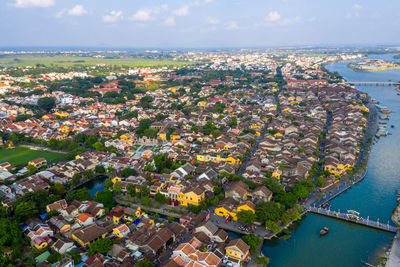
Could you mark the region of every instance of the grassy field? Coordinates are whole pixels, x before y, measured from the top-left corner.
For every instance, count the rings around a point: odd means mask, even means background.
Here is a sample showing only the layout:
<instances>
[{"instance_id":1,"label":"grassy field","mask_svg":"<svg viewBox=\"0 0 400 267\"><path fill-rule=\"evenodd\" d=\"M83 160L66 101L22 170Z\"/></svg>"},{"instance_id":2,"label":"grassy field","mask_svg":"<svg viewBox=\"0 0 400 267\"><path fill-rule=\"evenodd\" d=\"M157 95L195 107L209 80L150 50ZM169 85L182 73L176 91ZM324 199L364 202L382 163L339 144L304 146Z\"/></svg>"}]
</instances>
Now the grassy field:
<instances>
[{"instance_id":1,"label":"grassy field","mask_svg":"<svg viewBox=\"0 0 400 267\"><path fill-rule=\"evenodd\" d=\"M177 66L192 65L196 63L192 62L180 62L167 59L157 60L159 59L146 59L128 58L130 57L122 58L102 58L71 56L21 56L17 55L19 56L0 57L0 66L33 66L37 64L40 64L48 66L57 65L57 66L66 67L81 65L91 66L99 64L114 65L132 67L143 67L147 66L149 67L172 66Z\"/></svg>"},{"instance_id":2,"label":"grassy field","mask_svg":"<svg viewBox=\"0 0 400 267\"><path fill-rule=\"evenodd\" d=\"M65 155L63 154L40 150L33 150L26 148L20 147L15 148L6 149L0 149L0 163L4 162L8 162L13 165L26 165L30 161L41 157L46 159L48 163L53 163L61 160L65 158Z\"/></svg>"}]
</instances>

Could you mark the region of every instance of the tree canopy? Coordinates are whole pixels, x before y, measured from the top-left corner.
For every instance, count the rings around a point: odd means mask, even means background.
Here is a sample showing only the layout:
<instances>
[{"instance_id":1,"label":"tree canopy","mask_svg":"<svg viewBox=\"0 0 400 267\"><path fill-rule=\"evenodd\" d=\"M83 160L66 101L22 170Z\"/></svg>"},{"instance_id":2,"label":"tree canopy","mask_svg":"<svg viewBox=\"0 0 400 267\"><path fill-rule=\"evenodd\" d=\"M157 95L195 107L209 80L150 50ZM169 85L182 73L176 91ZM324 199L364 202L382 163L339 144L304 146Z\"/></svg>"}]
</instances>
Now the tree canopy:
<instances>
[{"instance_id":1,"label":"tree canopy","mask_svg":"<svg viewBox=\"0 0 400 267\"><path fill-rule=\"evenodd\" d=\"M56 103L55 104L55 99L51 97L41 97L43 98L39 98L37 103L40 108L45 111L48 112L53 108L55 107Z\"/></svg>"}]
</instances>

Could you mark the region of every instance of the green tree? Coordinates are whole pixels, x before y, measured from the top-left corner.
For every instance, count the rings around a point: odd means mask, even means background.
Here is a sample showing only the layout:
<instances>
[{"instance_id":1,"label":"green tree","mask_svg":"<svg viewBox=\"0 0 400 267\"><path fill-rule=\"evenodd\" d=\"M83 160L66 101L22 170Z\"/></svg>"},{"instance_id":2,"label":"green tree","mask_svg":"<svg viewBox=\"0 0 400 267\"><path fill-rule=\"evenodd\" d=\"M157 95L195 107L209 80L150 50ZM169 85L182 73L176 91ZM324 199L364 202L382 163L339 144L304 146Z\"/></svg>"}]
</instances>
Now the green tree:
<instances>
[{"instance_id":1,"label":"green tree","mask_svg":"<svg viewBox=\"0 0 400 267\"><path fill-rule=\"evenodd\" d=\"M265 267L266 266L268 266L269 262L269 258L265 256L260 257L254 259L254 260L256 263Z\"/></svg>"},{"instance_id":2,"label":"green tree","mask_svg":"<svg viewBox=\"0 0 400 267\"><path fill-rule=\"evenodd\" d=\"M317 177L315 180L315 184L316 182L317 186L322 187L325 185L325 178L322 176Z\"/></svg>"},{"instance_id":3,"label":"green tree","mask_svg":"<svg viewBox=\"0 0 400 267\"><path fill-rule=\"evenodd\" d=\"M237 217L239 221L245 224L251 224L256 220L257 216L252 211L248 210L242 210L237 213Z\"/></svg>"},{"instance_id":4,"label":"green tree","mask_svg":"<svg viewBox=\"0 0 400 267\"><path fill-rule=\"evenodd\" d=\"M203 126L203 133L206 135L210 135L212 131L216 128L214 124L210 121L206 121L208 122Z\"/></svg>"},{"instance_id":5,"label":"green tree","mask_svg":"<svg viewBox=\"0 0 400 267\"><path fill-rule=\"evenodd\" d=\"M266 228L270 229L272 232L276 233L280 231L280 229L277 223L271 220L266 220L265 223Z\"/></svg>"},{"instance_id":6,"label":"green tree","mask_svg":"<svg viewBox=\"0 0 400 267\"><path fill-rule=\"evenodd\" d=\"M93 148L97 149L95 150L98 151L105 151L104 145L100 142L96 142L93 144Z\"/></svg>"},{"instance_id":7,"label":"green tree","mask_svg":"<svg viewBox=\"0 0 400 267\"><path fill-rule=\"evenodd\" d=\"M77 265L81 263L82 262L81 257L81 255L75 250L77 249L73 249L66 254L69 254L71 256L74 262L74 265Z\"/></svg>"},{"instance_id":8,"label":"green tree","mask_svg":"<svg viewBox=\"0 0 400 267\"><path fill-rule=\"evenodd\" d=\"M140 105L144 108L150 108L152 107L151 104L152 100L153 102L153 98L150 96L145 96L141 98L140 101Z\"/></svg>"},{"instance_id":9,"label":"green tree","mask_svg":"<svg viewBox=\"0 0 400 267\"><path fill-rule=\"evenodd\" d=\"M65 192L65 187L64 185L59 183L55 183L54 186L54 193L60 195L64 194Z\"/></svg>"},{"instance_id":10,"label":"green tree","mask_svg":"<svg viewBox=\"0 0 400 267\"><path fill-rule=\"evenodd\" d=\"M122 188L122 184L120 183L115 183L113 187L113 192L115 192L115 194L119 195L121 192Z\"/></svg>"},{"instance_id":11,"label":"green tree","mask_svg":"<svg viewBox=\"0 0 400 267\"><path fill-rule=\"evenodd\" d=\"M289 193L283 192L281 193L280 193L275 196L274 197L275 202L277 202L281 204L286 207L290 207L294 206L297 202L297 197L294 193L290 192Z\"/></svg>"},{"instance_id":12,"label":"green tree","mask_svg":"<svg viewBox=\"0 0 400 267\"><path fill-rule=\"evenodd\" d=\"M219 138L217 137L221 136L221 134L222 134L220 130L214 130L210 133L212 134L214 138Z\"/></svg>"},{"instance_id":13,"label":"green tree","mask_svg":"<svg viewBox=\"0 0 400 267\"><path fill-rule=\"evenodd\" d=\"M278 194L285 192L282 185L275 179L273 178L267 178L263 184L275 195Z\"/></svg>"},{"instance_id":14,"label":"green tree","mask_svg":"<svg viewBox=\"0 0 400 267\"><path fill-rule=\"evenodd\" d=\"M230 126L232 127L236 127L238 124L237 117L232 116L231 118L231 122Z\"/></svg>"},{"instance_id":15,"label":"green tree","mask_svg":"<svg viewBox=\"0 0 400 267\"><path fill-rule=\"evenodd\" d=\"M5 247L9 247L12 249L14 258L19 258L21 254L22 249L22 246L27 245L27 242L23 235L22 230L19 226L19 224L14 220L9 218L5 218L5 219L0 220L0 251L4 251Z\"/></svg>"},{"instance_id":16,"label":"green tree","mask_svg":"<svg viewBox=\"0 0 400 267\"><path fill-rule=\"evenodd\" d=\"M18 204L15 209L14 213L15 215L21 222L38 215L38 211L35 206L35 204L31 201L27 201L29 202L23 202Z\"/></svg>"},{"instance_id":17,"label":"green tree","mask_svg":"<svg viewBox=\"0 0 400 267\"><path fill-rule=\"evenodd\" d=\"M87 169L83 171L83 174L86 179L90 179L89 180L94 178L94 174L92 170Z\"/></svg>"},{"instance_id":18,"label":"green tree","mask_svg":"<svg viewBox=\"0 0 400 267\"><path fill-rule=\"evenodd\" d=\"M262 241L261 241L259 237L258 237L253 234L250 234L243 236L242 239L250 248L250 252L253 254L257 253L258 246L260 245Z\"/></svg>"},{"instance_id":19,"label":"green tree","mask_svg":"<svg viewBox=\"0 0 400 267\"><path fill-rule=\"evenodd\" d=\"M47 259L47 261L54 264L54 263L58 262L61 258L62 257L61 254L57 253L58 252L53 252Z\"/></svg>"},{"instance_id":20,"label":"green tree","mask_svg":"<svg viewBox=\"0 0 400 267\"><path fill-rule=\"evenodd\" d=\"M95 201L102 203L103 203L104 207L111 209L115 204L113 196L113 193L109 190L104 190L102 191L98 191L95 195Z\"/></svg>"},{"instance_id":21,"label":"green tree","mask_svg":"<svg viewBox=\"0 0 400 267\"><path fill-rule=\"evenodd\" d=\"M108 178L105 182L104 187L105 189L109 189L113 188L113 182L109 179Z\"/></svg>"},{"instance_id":22,"label":"green tree","mask_svg":"<svg viewBox=\"0 0 400 267\"><path fill-rule=\"evenodd\" d=\"M97 165L95 168L95 172L98 174L103 174L105 173L105 169L103 165Z\"/></svg>"},{"instance_id":23,"label":"green tree","mask_svg":"<svg viewBox=\"0 0 400 267\"><path fill-rule=\"evenodd\" d=\"M105 255L107 254L107 252L111 250L112 246L115 242L107 238L102 238L104 239L99 239L90 245L90 250L89 248L88 256L91 257L95 254L98 253Z\"/></svg>"},{"instance_id":24,"label":"green tree","mask_svg":"<svg viewBox=\"0 0 400 267\"><path fill-rule=\"evenodd\" d=\"M138 262L133 266L137 267L154 267L154 264L149 261L145 259L146 260L142 260Z\"/></svg>"},{"instance_id":25,"label":"green tree","mask_svg":"<svg viewBox=\"0 0 400 267\"><path fill-rule=\"evenodd\" d=\"M75 191L75 199L79 201L93 200L92 199L92 198L90 194L89 189L85 187L86 188L82 188Z\"/></svg>"},{"instance_id":26,"label":"green tree","mask_svg":"<svg viewBox=\"0 0 400 267\"><path fill-rule=\"evenodd\" d=\"M122 170L121 174L123 177L136 176L137 174L136 170L131 168L124 168L126 169Z\"/></svg>"},{"instance_id":27,"label":"green tree","mask_svg":"<svg viewBox=\"0 0 400 267\"><path fill-rule=\"evenodd\" d=\"M76 185L80 183L82 177L81 174L77 173L74 173L72 177L71 182L72 185Z\"/></svg>"},{"instance_id":28,"label":"green tree","mask_svg":"<svg viewBox=\"0 0 400 267\"><path fill-rule=\"evenodd\" d=\"M26 168L29 170L28 175L31 175L37 172L38 171L37 167L31 164L28 164Z\"/></svg>"},{"instance_id":29,"label":"green tree","mask_svg":"<svg viewBox=\"0 0 400 267\"><path fill-rule=\"evenodd\" d=\"M58 216L60 213L56 210L52 210L46 214L46 218L47 220L54 216Z\"/></svg>"},{"instance_id":30,"label":"green tree","mask_svg":"<svg viewBox=\"0 0 400 267\"><path fill-rule=\"evenodd\" d=\"M142 205L147 206L151 206L151 201L150 197L146 196L142 196L144 197L141 197L141 201Z\"/></svg>"},{"instance_id":31,"label":"green tree","mask_svg":"<svg viewBox=\"0 0 400 267\"><path fill-rule=\"evenodd\" d=\"M159 193L158 193L154 196L154 200L162 204L165 204L169 203L169 198L165 197L163 194Z\"/></svg>"},{"instance_id":32,"label":"green tree","mask_svg":"<svg viewBox=\"0 0 400 267\"><path fill-rule=\"evenodd\" d=\"M55 107L56 103L55 104L55 99L51 97L41 97L43 98L39 98L37 103L39 107L40 108L45 111L48 112L53 108Z\"/></svg>"},{"instance_id":33,"label":"green tree","mask_svg":"<svg viewBox=\"0 0 400 267\"><path fill-rule=\"evenodd\" d=\"M274 221L274 222L279 220L283 214L284 212L284 208L283 210L282 206L277 203L271 202L264 202L266 203L261 203L256 206L256 213L258 221L265 223L265 222L269 220Z\"/></svg>"},{"instance_id":34,"label":"green tree","mask_svg":"<svg viewBox=\"0 0 400 267\"><path fill-rule=\"evenodd\" d=\"M297 181L295 185L293 186L292 191L296 196L297 197L303 199L301 198L306 198L313 189L314 191L314 187L310 179L307 180Z\"/></svg>"},{"instance_id":35,"label":"green tree","mask_svg":"<svg viewBox=\"0 0 400 267\"><path fill-rule=\"evenodd\" d=\"M134 197L136 194L136 190L135 186L131 185L128 185L127 188L127 193L132 197Z\"/></svg>"}]
</instances>

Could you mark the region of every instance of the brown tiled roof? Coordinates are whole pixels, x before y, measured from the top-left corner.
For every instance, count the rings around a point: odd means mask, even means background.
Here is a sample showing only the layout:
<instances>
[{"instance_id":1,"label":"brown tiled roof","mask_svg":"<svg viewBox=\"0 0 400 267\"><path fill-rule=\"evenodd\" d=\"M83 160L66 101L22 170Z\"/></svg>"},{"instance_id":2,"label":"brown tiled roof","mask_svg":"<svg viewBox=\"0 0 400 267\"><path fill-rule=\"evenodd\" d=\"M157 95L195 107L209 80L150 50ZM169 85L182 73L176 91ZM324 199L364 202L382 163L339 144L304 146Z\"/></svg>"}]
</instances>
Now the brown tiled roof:
<instances>
[{"instance_id":1,"label":"brown tiled roof","mask_svg":"<svg viewBox=\"0 0 400 267\"><path fill-rule=\"evenodd\" d=\"M244 254L248 252L250 247L242 240L240 239L233 239L235 240L231 240L227 246L228 247L235 247L241 251Z\"/></svg>"},{"instance_id":2,"label":"brown tiled roof","mask_svg":"<svg viewBox=\"0 0 400 267\"><path fill-rule=\"evenodd\" d=\"M75 236L80 239L83 243L87 243L92 241L96 239L106 233L107 233L107 230L102 227L99 226L94 224L82 230L79 230L74 233Z\"/></svg>"}]
</instances>

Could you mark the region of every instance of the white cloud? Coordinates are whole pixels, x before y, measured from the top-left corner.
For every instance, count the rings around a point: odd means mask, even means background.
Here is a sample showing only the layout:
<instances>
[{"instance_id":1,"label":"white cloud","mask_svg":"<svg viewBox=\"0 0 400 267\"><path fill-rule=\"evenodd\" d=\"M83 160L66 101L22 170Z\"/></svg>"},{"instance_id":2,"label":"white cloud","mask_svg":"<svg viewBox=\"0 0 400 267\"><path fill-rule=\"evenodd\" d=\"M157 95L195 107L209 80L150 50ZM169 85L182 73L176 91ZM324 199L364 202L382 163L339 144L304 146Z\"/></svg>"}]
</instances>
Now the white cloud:
<instances>
[{"instance_id":1,"label":"white cloud","mask_svg":"<svg viewBox=\"0 0 400 267\"><path fill-rule=\"evenodd\" d=\"M299 16L295 16L297 17L290 18L286 18L282 19L279 23L281 25L285 25L294 24L299 22L303 19Z\"/></svg>"},{"instance_id":2,"label":"white cloud","mask_svg":"<svg viewBox=\"0 0 400 267\"><path fill-rule=\"evenodd\" d=\"M123 19L123 12L121 11L116 11L114 10L107 14L102 17L103 22L110 23L114 23L118 21L119 20Z\"/></svg>"},{"instance_id":3,"label":"white cloud","mask_svg":"<svg viewBox=\"0 0 400 267\"><path fill-rule=\"evenodd\" d=\"M155 20L155 19L154 15L159 14L161 11L169 9L167 8L169 7L165 4L163 5L150 8L144 8L140 9L130 17L131 20L136 21L143 22Z\"/></svg>"},{"instance_id":4,"label":"white cloud","mask_svg":"<svg viewBox=\"0 0 400 267\"><path fill-rule=\"evenodd\" d=\"M354 8L356 9L360 9L363 7L361 5L356 3L355 5L354 3Z\"/></svg>"},{"instance_id":5,"label":"white cloud","mask_svg":"<svg viewBox=\"0 0 400 267\"><path fill-rule=\"evenodd\" d=\"M205 28L200 28L200 31L203 32L207 33L209 32L213 32L217 30L217 27L213 25Z\"/></svg>"},{"instance_id":6,"label":"white cloud","mask_svg":"<svg viewBox=\"0 0 400 267\"><path fill-rule=\"evenodd\" d=\"M185 5L186 6L183 6L180 8L173 11L173 15L178 16L188 16L189 14L189 6Z\"/></svg>"},{"instance_id":7,"label":"white cloud","mask_svg":"<svg viewBox=\"0 0 400 267\"><path fill-rule=\"evenodd\" d=\"M213 25L219 24L220 23L219 19L211 17L207 17L206 20L207 23Z\"/></svg>"},{"instance_id":8,"label":"white cloud","mask_svg":"<svg viewBox=\"0 0 400 267\"><path fill-rule=\"evenodd\" d=\"M175 17L171 16L167 17L164 21L164 25L167 26L171 27L176 25L175 21Z\"/></svg>"},{"instance_id":9,"label":"white cloud","mask_svg":"<svg viewBox=\"0 0 400 267\"><path fill-rule=\"evenodd\" d=\"M205 3L210 3L214 1L215 0L204 0Z\"/></svg>"},{"instance_id":10,"label":"white cloud","mask_svg":"<svg viewBox=\"0 0 400 267\"><path fill-rule=\"evenodd\" d=\"M281 16L278 11L272 11L270 12L269 12L266 18L266 20L272 22L279 21L281 18Z\"/></svg>"},{"instance_id":11,"label":"white cloud","mask_svg":"<svg viewBox=\"0 0 400 267\"><path fill-rule=\"evenodd\" d=\"M19 8L38 7L49 7L54 5L55 4L54 0L16 0L14 6Z\"/></svg>"},{"instance_id":12,"label":"white cloud","mask_svg":"<svg viewBox=\"0 0 400 267\"><path fill-rule=\"evenodd\" d=\"M55 14L55 17L58 18L62 17L67 10L65 7L64 9L63 9Z\"/></svg>"},{"instance_id":13,"label":"white cloud","mask_svg":"<svg viewBox=\"0 0 400 267\"><path fill-rule=\"evenodd\" d=\"M236 21L230 21L225 24L226 29L231 30L236 30L240 28L237 23Z\"/></svg>"},{"instance_id":14,"label":"white cloud","mask_svg":"<svg viewBox=\"0 0 400 267\"><path fill-rule=\"evenodd\" d=\"M150 10L142 9L141 9L136 12L136 13L131 16L131 19L135 21L147 21L154 20L154 18L152 17L152 13Z\"/></svg>"},{"instance_id":15,"label":"white cloud","mask_svg":"<svg viewBox=\"0 0 400 267\"><path fill-rule=\"evenodd\" d=\"M82 5L77 5L75 6L68 11L68 15L75 16L80 16L84 15L88 13Z\"/></svg>"}]
</instances>

